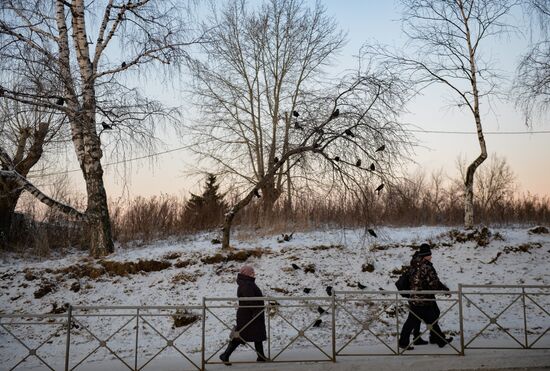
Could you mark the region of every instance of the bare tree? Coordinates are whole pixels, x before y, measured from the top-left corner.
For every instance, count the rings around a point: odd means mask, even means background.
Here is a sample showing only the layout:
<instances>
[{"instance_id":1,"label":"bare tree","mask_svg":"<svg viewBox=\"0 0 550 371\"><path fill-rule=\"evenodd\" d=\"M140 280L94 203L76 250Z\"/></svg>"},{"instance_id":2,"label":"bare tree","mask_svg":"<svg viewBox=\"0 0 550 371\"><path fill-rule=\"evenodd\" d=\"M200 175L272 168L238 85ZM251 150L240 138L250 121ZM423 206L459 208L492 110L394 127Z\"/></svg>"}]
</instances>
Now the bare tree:
<instances>
[{"instance_id":1,"label":"bare tree","mask_svg":"<svg viewBox=\"0 0 550 371\"><path fill-rule=\"evenodd\" d=\"M481 108L482 101L495 96L498 77L494 63L484 58L482 51L486 40L501 35L509 30L506 19L512 9L519 1L509 0L401 0L404 10L402 19L404 31L410 40L407 47L411 49L407 54L390 52L383 48L377 48L371 52L386 59L391 68L399 69L415 80L420 91L426 87L435 84L446 86L455 99L457 106L466 109L471 113L476 129L480 152L468 167L464 181L465 192L464 203L464 228L472 228L474 224L474 175L477 169L487 159L487 149L483 132Z\"/></svg>"},{"instance_id":2,"label":"bare tree","mask_svg":"<svg viewBox=\"0 0 550 371\"><path fill-rule=\"evenodd\" d=\"M264 211L269 212L284 190L285 173L290 174L288 167L278 166L275 176L266 176L289 150L293 129L305 129L307 113L306 92L319 82L322 70L343 45L344 36L337 28L334 20L327 16L325 9L318 3L310 10L302 0L267 0L257 8L243 0L227 3L219 9L213 8L211 18L203 28L211 30L209 43L203 44L202 54L190 64L195 82L193 92L196 104L201 108L202 116L191 127L195 134L195 150L217 168L216 173L230 175L239 184L254 185L261 184L260 189Z\"/></svg>"},{"instance_id":3,"label":"bare tree","mask_svg":"<svg viewBox=\"0 0 550 371\"><path fill-rule=\"evenodd\" d=\"M384 187L384 181L391 178L392 167L408 155L411 141L409 137L397 120L408 94L408 85L386 71L372 69L367 71L358 71L350 75L330 91L324 91L325 95L309 102L304 108L304 118L299 122L300 128L294 129L290 135L288 146L280 149L279 155L267 169L263 177L244 192L244 196L232 206L226 215L222 229L222 248L228 248L230 244L230 231L233 220L237 213L255 198L261 196L260 191L266 183L271 182L288 163L288 169L297 169L309 179L316 178L321 183L341 183L344 187L357 193L365 191L365 177L378 179L377 187L367 191L380 193Z\"/></svg>"},{"instance_id":4,"label":"bare tree","mask_svg":"<svg viewBox=\"0 0 550 371\"><path fill-rule=\"evenodd\" d=\"M489 159L488 166L480 169L475 185L476 193L476 198L479 203L481 208L487 212L491 211L504 202L512 199L516 189L515 184L515 176L509 165L504 157L500 157L493 153Z\"/></svg>"},{"instance_id":5,"label":"bare tree","mask_svg":"<svg viewBox=\"0 0 550 371\"><path fill-rule=\"evenodd\" d=\"M67 117L75 150L86 185L87 207L83 214L73 209L68 213L87 222L90 232L90 253L97 257L114 251L101 162L103 154L101 133L116 131L139 140L149 138L148 119L167 113L159 104L142 97L137 90L126 87L121 75L139 71L155 64L179 64L187 55L185 51L190 42L188 29L184 17L186 10L181 2L161 0L115 1L56 0L52 1L4 0L0 8L0 48L4 71L0 93L6 98L28 104L58 111ZM43 66L60 82L51 91L7 90L5 80L20 73L16 66L20 63ZM3 175L30 189L28 181L18 173L8 153L3 149ZM22 50L32 50L32 59L27 56ZM63 205L58 205L59 210L69 210ZM55 200L49 199L49 205L55 205Z\"/></svg>"},{"instance_id":6,"label":"bare tree","mask_svg":"<svg viewBox=\"0 0 550 371\"><path fill-rule=\"evenodd\" d=\"M0 104L0 147L10 150L15 170L25 178L30 171L42 158L44 151L49 151L63 141L62 137L64 120L62 116L51 111L44 110L35 106L30 106L14 101L3 100ZM9 243L12 218L18 201L23 189L15 182L0 178L0 242Z\"/></svg>"},{"instance_id":7,"label":"bare tree","mask_svg":"<svg viewBox=\"0 0 550 371\"><path fill-rule=\"evenodd\" d=\"M527 51L522 57L518 66L516 79L513 91L516 98L517 105L523 109L526 117L526 122L528 125L535 115L547 112L550 102L550 0L526 0L526 6L527 14L531 22L529 22L533 36L533 40Z\"/></svg>"}]
</instances>

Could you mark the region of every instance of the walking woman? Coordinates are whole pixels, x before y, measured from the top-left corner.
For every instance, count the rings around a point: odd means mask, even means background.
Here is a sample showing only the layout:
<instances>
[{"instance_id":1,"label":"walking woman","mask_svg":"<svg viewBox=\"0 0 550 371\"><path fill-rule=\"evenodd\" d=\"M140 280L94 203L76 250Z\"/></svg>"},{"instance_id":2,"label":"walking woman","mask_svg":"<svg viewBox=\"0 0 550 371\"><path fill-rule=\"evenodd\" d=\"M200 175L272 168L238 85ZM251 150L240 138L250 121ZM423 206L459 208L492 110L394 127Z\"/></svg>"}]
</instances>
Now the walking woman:
<instances>
[{"instance_id":1,"label":"walking woman","mask_svg":"<svg viewBox=\"0 0 550 371\"><path fill-rule=\"evenodd\" d=\"M245 342L254 342L258 362L263 362L267 360L264 354L263 343L267 338L266 334L264 308L264 304L263 300L244 301L240 300L237 312L237 323L232 335L232 339L224 353L220 354L220 359L227 365L231 365L229 358L233 351L240 345L245 344ZM239 298L252 297L262 297L263 295L261 291L255 283L255 273L254 268L248 265L244 265L237 276L237 295Z\"/></svg>"}]
</instances>

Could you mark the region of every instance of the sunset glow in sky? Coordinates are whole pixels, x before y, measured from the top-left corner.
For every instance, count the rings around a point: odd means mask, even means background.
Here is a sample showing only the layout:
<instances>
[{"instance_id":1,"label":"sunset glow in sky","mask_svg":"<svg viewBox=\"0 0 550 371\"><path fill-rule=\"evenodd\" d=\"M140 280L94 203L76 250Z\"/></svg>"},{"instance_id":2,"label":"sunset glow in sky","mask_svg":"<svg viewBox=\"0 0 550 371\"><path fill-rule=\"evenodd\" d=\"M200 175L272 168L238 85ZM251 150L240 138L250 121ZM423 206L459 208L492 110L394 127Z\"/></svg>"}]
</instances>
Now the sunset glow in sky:
<instances>
[{"instance_id":1,"label":"sunset glow in sky","mask_svg":"<svg viewBox=\"0 0 550 371\"><path fill-rule=\"evenodd\" d=\"M321 2L326 6L328 14L334 17L342 29L347 32L347 42L334 65L335 72L354 66L354 57L365 42L377 42L398 48L407 41L401 31L399 4L389 1L325 1ZM194 168L195 159L189 151L182 150L159 156L152 163L147 160L136 161L131 164L130 177L124 183L112 167L106 167L105 179L110 197L120 197L125 190L130 196L167 194L188 195L188 191L196 191L203 178L188 175ZM499 157L505 157L515 174L521 191L550 195L550 133L518 135L487 134L486 139L489 155L496 153ZM448 176L456 176L456 158L462 154L470 162L479 152L479 145L474 134L415 133L418 144L409 168L412 173L417 169L428 171L442 169ZM448 90L434 86L408 104L409 113L402 120L427 131L457 131L474 133L475 127L472 117L466 110L450 107ZM550 123L546 120L539 120L531 129L525 126L523 117L510 101L494 99L491 106L482 106L484 131L489 132L550 131ZM525 32L490 40L491 44L485 46L486 53L508 79L507 85L500 88L508 92L520 54L525 51L529 40L529 35ZM167 87L151 80L146 85L147 93L153 95L169 104L179 104L186 101L184 91L186 76L172 87ZM187 144L186 139L169 133L162 138L166 145L162 150L181 147ZM523 16L519 10L515 16L518 24L524 24ZM72 173L71 178L79 185L80 173ZM185 107L190 118L196 115L192 107ZM111 161L107 157L104 162Z\"/></svg>"}]
</instances>

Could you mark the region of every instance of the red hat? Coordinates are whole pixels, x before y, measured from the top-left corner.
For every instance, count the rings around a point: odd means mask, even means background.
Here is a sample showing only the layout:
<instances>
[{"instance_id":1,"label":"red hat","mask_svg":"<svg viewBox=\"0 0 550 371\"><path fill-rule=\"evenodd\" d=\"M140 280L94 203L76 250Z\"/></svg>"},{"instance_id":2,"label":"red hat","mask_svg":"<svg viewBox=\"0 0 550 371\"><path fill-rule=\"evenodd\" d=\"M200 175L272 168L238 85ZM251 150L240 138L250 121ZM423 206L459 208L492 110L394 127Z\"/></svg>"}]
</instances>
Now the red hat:
<instances>
[{"instance_id":1,"label":"red hat","mask_svg":"<svg viewBox=\"0 0 550 371\"><path fill-rule=\"evenodd\" d=\"M240 274L251 277L255 277L255 272L253 267L249 265L243 265L240 270Z\"/></svg>"}]
</instances>

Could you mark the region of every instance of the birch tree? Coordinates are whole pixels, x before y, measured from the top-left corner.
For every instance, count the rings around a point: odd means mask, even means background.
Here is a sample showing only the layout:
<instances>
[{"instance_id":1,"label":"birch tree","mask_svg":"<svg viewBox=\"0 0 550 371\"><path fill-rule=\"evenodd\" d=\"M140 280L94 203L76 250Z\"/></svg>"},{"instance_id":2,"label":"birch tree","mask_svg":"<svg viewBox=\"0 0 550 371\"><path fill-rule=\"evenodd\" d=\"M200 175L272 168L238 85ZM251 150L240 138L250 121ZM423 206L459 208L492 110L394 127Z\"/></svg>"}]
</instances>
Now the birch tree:
<instances>
[{"instance_id":1,"label":"birch tree","mask_svg":"<svg viewBox=\"0 0 550 371\"><path fill-rule=\"evenodd\" d=\"M550 0L526 0L526 6L527 14L530 21L530 28L532 36L531 43L527 51L522 57L518 66L516 79L513 92L516 98L516 102L524 111L526 118L526 122L528 125L537 114L545 114L550 106Z\"/></svg>"},{"instance_id":2,"label":"birch tree","mask_svg":"<svg viewBox=\"0 0 550 371\"><path fill-rule=\"evenodd\" d=\"M401 0L403 11L402 24L409 41L404 52L396 53L380 47L371 51L384 59L390 68L397 69L414 80L419 91L431 85L443 85L451 95L457 107L466 110L471 114L472 122L476 129L480 152L467 168L464 183L464 227L468 229L474 226L474 176L478 167L487 159L487 147L483 131L481 104L497 94L499 76L497 68L483 54L487 41L510 30L506 20L511 11L520 1L513 0Z\"/></svg>"},{"instance_id":3,"label":"birch tree","mask_svg":"<svg viewBox=\"0 0 550 371\"><path fill-rule=\"evenodd\" d=\"M53 91L48 94L32 91L13 91L6 88L6 74L2 75L1 93L5 98L40 107L56 110L67 117L77 158L86 184L87 206L84 212L68 213L88 223L90 251L93 256L102 256L114 251L101 161L103 154L101 133L116 129L121 131L126 126L130 135L139 135L143 121L160 107L152 101L139 102L143 97L138 91L126 87L120 76L132 72L143 71L149 66L173 64L177 66L187 56L185 50L191 41L185 19L186 5L178 1L143 0L133 1L37 0L6 0L1 3L0 34L0 50L3 62L17 75L13 62L20 62L45 66L55 75L61 85L59 91ZM13 160L3 155L4 176L15 179L23 186L24 180L12 165ZM24 49L33 50L33 59L27 58L20 52ZM120 100L126 99L129 103L123 107L113 104ZM49 205L53 206L56 200L49 199ZM58 205L61 210L67 210L63 205Z\"/></svg>"}]
</instances>

